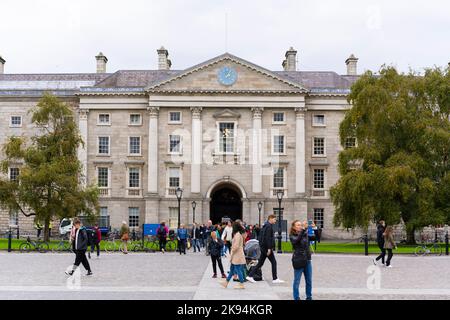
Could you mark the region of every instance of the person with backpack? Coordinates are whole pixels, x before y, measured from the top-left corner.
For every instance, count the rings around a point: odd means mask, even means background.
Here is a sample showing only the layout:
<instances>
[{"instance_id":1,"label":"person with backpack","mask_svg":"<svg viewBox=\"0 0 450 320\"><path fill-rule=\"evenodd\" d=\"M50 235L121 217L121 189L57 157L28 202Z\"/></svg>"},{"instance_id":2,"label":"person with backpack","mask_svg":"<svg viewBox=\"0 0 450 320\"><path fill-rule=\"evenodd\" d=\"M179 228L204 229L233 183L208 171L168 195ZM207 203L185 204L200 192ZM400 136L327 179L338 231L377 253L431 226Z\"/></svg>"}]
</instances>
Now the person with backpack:
<instances>
[{"instance_id":1,"label":"person with backpack","mask_svg":"<svg viewBox=\"0 0 450 320\"><path fill-rule=\"evenodd\" d=\"M74 252L76 256L75 261L73 267L71 271L64 272L71 277L79 266L81 262L87 271L87 276L91 276L93 274L90 267L89 263L86 257L86 253L88 244L88 238L86 228L81 226L81 221L77 218L75 218L73 224L74 234L72 243L72 247Z\"/></svg>"},{"instance_id":2,"label":"person with backpack","mask_svg":"<svg viewBox=\"0 0 450 320\"><path fill-rule=\"evenodd\" d=\"M220 237L218 237L216 233L213 232L211 235L211 240L209 248L210 252L211 259L213 267L213 278L217 278L217 267L216 265L217 263L221 272L222 278L226 278L221 258L222 253L224 245L224 244Z\"/></svg>"},{"instance_id":3,"label":"person with backpack","mask_svg":"<svg viewBox=\"0 0 450 320\"><path fill-rule=\"evenodd\" d=\"M384 247L385 241L384 242L384 237L383 235L386 229L385 221L384 220L380 220L377 226L377 243L379 248L381 252L382 253L373 260L374 265L377 265L377 263L381 258L383 266L385 264L385 260L386 250Z\"/></svg>"},{"instance_id":4,"label":"person with backpack","mask_svg":"<svg viewBox=\"0 0 450 320\"><path fill-rule=\"evenodd\" d=\"M179 250L180 256L182 253L186 255L186 247L187 243L188 235L187 229L185 228L184 224L181 224L179 229L177 231L178 248Z\"/></svg>"},{"instance_id":5,"label":"person with backpack","mask_svg":"<svg viewBox=\"0 0 450 320\"><path fill-rule=\"evenodd\" d=\"M167 236L169 232L169 230L167 226L165 225L165 221L162 221L157 230L157 235L159 242L159 247L161 252L164 253L165 253L167 240Z\"/></svg>"},{"instance_id":6,"label":"person with backpack","mask_svg":"<svg viewBox=\"0 0 450 320\"><path fill-rule=\"evenodd\" d=\"M302 273L305 277L306 287L305 286L306 294L306 300L312 300L312 269L311 256L308 233L308 224L305 220L302 224L299 220L295 220L291 225L290 238L294 251L292 258L292 262L294 270L293 293L294 300L300 300L299 289Z\"/></svg>"},{"instance_id":7,"label":"person with backpack","mask_svg":"<svg viewBox=\"0 0 450 320\"><path fill-rule=\"evenodd\" d=\"M284 281L278 278L277 273L277 263L274 255L275 243L275 238L274 233L273 226L276 222L276 216L272 214L271 216L270 214L267 221L264 225L260 233L259 243L261 250L261 255L257 265L248 273L247 280L253 283L256 281L253 278L254 272L262 267L267 258L271 262L272 270L273 283L275 284L284 283Z\"/></svg>"},{"instance_id":8,"label":"person with backpack","mask_svg":"<svg viewBox=\"0 0 450 320\"><path fill-rule=\"evenodd\" d=\"M191 230L190 235L192 241L192 245L194 249L194 252L200 252L200 244L201 238L200 229L198 225L195 222Z\"/></svg>"}]
</instances>

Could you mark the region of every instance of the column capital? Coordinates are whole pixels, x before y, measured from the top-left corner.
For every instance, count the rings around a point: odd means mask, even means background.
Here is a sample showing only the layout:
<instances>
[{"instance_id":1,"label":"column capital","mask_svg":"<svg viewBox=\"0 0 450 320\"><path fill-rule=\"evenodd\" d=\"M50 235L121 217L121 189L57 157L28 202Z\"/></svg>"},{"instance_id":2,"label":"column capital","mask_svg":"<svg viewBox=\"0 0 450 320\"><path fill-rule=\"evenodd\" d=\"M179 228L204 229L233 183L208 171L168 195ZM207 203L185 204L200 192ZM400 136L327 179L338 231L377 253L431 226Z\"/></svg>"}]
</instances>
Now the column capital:
<instances>
[{"instance_id":1,"label":"column capital","mask_svg":"<svg viewBox=\"0 0 450 320\"><path fill-rule=\"evenodd\" d=\"M251 108L251 110L253 114L253 119L261 119L263 111L264 111L264 108L262 107L255 107Z\"/></svg>"},{"instance_id":2,"label":"column capital","mask_svg":"<svg viewBox=\"0 0 450 320\"><path fill-rule=\"evenodd\" d=\"M191 110L193 119L199 119L201 118L201 114L203 109L202 107L191 107L190 110Z\"/></svg>"},{"instance_id":3,"label":"column capital","mask_svg":"<svg viewBox=\"0 0 450 320\"><path fill-rule=\"evenodd\" d=\"M79 119L82 120L87 120L89 111L89 109L78 109Z\"/></svg>"},{"instance_id":4,"label":"column capital","mask_svg":"<svg viewBox=\"0 0 450 320\"><path fill-rule=\"evenodd\" d=\"M304 118L305 114L307 111L307 107L304 105L300 107L296 107L295 110L297 119L298 118Z\"/></svg>"},{"instance_id":5,"label":"column capital","mask_svg":"<svg viewBox=\"0 0 450 320\"><path fill-rule=\"evenodd\" d=\"M149 113L150 117L156 118L156 116L157 118L159 114L159 110L160 108L158 107L148 107L147 109Z\"/></svg>"}]
</instances>

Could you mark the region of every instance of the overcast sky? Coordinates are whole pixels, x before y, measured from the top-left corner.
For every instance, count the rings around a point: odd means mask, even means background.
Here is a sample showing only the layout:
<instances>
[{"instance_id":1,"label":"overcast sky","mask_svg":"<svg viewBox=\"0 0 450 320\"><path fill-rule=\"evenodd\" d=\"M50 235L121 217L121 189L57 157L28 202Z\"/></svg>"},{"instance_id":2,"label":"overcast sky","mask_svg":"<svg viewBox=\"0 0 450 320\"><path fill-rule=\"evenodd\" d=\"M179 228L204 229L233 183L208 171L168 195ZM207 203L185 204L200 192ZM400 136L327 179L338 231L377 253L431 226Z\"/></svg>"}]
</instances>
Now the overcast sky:
<instances>
[{"instance_id":1,"label":"overcast sky","mask_svg":"<svg viewBox=\"0 0 450 320\"><path fill-rule=\"evenodd\" d=\"M403 72L411 68L419 71L432 65L446 66L450 59L450 0L347 1L319 0L142 0L2 0L0 7L0 55L6 60L5 73L30 73L95 72L95 55L101 50L108 58L108 72L124 69L157 69L157 49L163 44L168 50L173 64L171 69L184 69L228 51L233 54L271 70L280 70L285 51L291 46L298 50L299 70L332 70L342 74L346 73L345 59L353 52L359 59L358 70L377 70L384 63L393 65Z\"/></svg>"}]
</instances>

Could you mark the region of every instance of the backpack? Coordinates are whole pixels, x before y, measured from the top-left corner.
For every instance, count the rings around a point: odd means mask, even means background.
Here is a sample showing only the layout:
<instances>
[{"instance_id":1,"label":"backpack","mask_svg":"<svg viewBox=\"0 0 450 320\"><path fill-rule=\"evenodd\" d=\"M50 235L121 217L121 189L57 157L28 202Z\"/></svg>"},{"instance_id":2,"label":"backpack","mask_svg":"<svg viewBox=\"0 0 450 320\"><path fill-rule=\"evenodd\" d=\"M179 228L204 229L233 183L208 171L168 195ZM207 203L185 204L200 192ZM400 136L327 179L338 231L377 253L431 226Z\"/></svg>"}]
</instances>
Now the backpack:
<instances>
[{"instance_id":1,"label":"backpack","mask_svg":"<svg viewBox=\"0 0 450 320\"><path fill-rule=\"evenodd\" d=\"M91 229L86 229L88 244L93 244L95 241L96 237L95 230Z\"/></svg>"},{"instance_id":2,"label":"backpack","mask_svg":"<svg viewBox=\"0 0 450 320\"><path fill-rule=\"evenodd\" d=\"M167 236L166 231L164 227L160 226L157 231L157 233L158 237L163 238Z\"/></svg>"}]
</instances>

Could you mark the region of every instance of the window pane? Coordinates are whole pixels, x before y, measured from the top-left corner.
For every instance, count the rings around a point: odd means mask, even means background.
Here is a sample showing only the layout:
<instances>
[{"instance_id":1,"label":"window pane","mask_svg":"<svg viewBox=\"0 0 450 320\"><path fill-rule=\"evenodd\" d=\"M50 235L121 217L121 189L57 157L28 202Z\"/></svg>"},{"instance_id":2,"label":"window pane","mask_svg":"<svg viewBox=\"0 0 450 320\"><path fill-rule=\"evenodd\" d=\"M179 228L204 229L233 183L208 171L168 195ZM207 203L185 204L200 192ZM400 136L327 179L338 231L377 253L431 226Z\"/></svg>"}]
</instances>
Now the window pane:
<instances>
[{"instance_id":1,"label":"window pane","mask_svg":"<svg viewBox=\"0 0 450 320\"><path fill-rule=\"evenodd\" d=\"M139 227L139 208L135 207L130 207L129 210L129 226L132 227Z\"/></svg>"},{"instance_id":2,"label":"window pane","mask_svg":"<svg viewBox=\"0 0 450 320\"><path fill-rule=\"evenodd\" d=\"M324 209L322 208L315 208L314 211L314 219L315 223L319 228L323 229L324 225Z\"/></svg>"},{"instance_id":3,"label":"window pane","mask_svg":"<svg viewBox=\"0 0 450 320\"><path fill-rule=\"evenodd\" d=\"M219 148L220 152L234 152L234 123L220 123L219 126Z\"/></svg>"},{"instance_id":4,"label":"window pane","mask_svg":"<svg viewBox=\"0 0 450 320\"><path fill-rule=\"evenodd\" d=\"M108 207L100 207L100 216L108 216Z\"/></svg>"},{"instance_id":5,"label":"window pane","mask_svg":"<svg viewBox=\"0 0 450 320\"><path fill-rule=\"evenodd\" d=\"M172 229L177 228L178 226L178 208L176 207L170 207L169 210L169 228Z\"/></svg>"},{"instance_id":6,"label":"window pane","mask_svg":"<svg viewBox=\"0 0 450 320\"><path fill-rule=\"evenodd\" d=\"M345 147L344 145L345 149L347 149L352 148L356 146L356 138L354 137L348 137L350 138L346 138L345 143Z\"/></svg>"},{"instance_id":7,"label":"window pane","mask_svg":"<svg viewBox=\"0 0 450 320\"><path fill-rule=\"evenodd\" d=\"M180 169L178 168L169 168L169 187L172 188L176 188L180 187Z\"/></svg>"},{"instance_id":8,"label":"window pane","mask_svg":"<svg viewBox=\"0 0 450 320\"><path fill-rule=\"evenodd\" d=\"M325 139L323 138L314 138L314 155L324 155L325 153Z\"/></svg>"},{"instance_id":9,"label":"window pane","mask_svg":"<svg viewBox=\"0 0 450 320\"><path fill-rule=\"evenodd\" d=\"M19 168L10 168L10 181L18 182L16 181L18 181L19 173Z\"/></svg>"},{"instance_id":10,"label":"window pane","mask_svg":"<svg viewBox=\"0 0 450 320\"><path fill-rule=\"evenodd\" d=\"M100 114L99 117L99 123L104 124L109 124L110 120L110 115L108 114Z\"/></svg>"},{"instance_id":11,"label":"window pane","mask_svg":"<svg viewBox=\"0 0 450 320\"><path fill-rule=\"evenodd\" d=\"M179 112L170 112L170 122L180 122L181 120L181 113Z\"/></svg>"},{"instance_id":12,"label":"window pane","mask_svg":"<svg viewBox=\"0 0 450 320\"><path fill-rule=\"evenodd\" d=\"M273 121L276 122L284 122L284 113L274 113L273 116Z\"/></svg>"},{"instance_id":13,"label":"window pane","mask_svg":"<svg viewBox=\"0 0 450 320\"><path fill-rule=\"evenodd\" d=\"M21 120L22 120L21 116L12 116L11 119L11 125L14 126L21 126Z\"/></svg>"},{"instance_id":14,"label":"window pane","mask_svg":"<svg viewBox=\"0 0 450 320\"><path fill-rule=\"evenodd\" d=\"M140 186L140 172L139 168L130 168L129 171L129 188L139 188Z\"/></svg>"},{"instance_id":15,"label":"window pane","mask_svg":"<svg viewBox=\"0 0 450 320\"><path fill-rule=\"evenodd\" d=\"M282 168L276 168L278 169L274 169L274 173L273 186L275 188L284 188L284 169Z\"/></svg>"},{"instance_id":16,"label":"window pane","mask_svg":"<svg viewBox=\"0 0 450 320\"><path fill-rule=\"evenodd\" d=\"M129 142L130 142L129 146L129 150L130 154L140 154L140 137L130 137Z\"/></svg>"},{"instance_id":17,"label":"window pane","mask_svg":"<svg viewBox=\"0 0 450 320\"><path fill-rule=\"evenodd\" d=\"M325 124L325 116L323 115L315 115L314 118L314 124L323 125Z\"/></svg>"},{"instance_id":18,"label":"window pane","mask_svg":"<svg viewBox=\"0 0 450 320\"><path fill-rule=\"evenodd\" d=\"M131 114L130 117L130 124L141 124L141 115L139 114Z\"/></svg>"},{"instance_id":19,"label":"window pane","mask_svg":"<svg viewBox=\"0 0 450 320\"><path fill-rule=\"evenodd\" d=\"M324 187L324 169L314 169L314 188L317 189L323 189Z\"/></svg>"},{"instance_id":20,"label":"window pane","mask_svg":"<svg viewBox=\"0 0 450 320\"><path fill-rule=\"evenodd\" d=\"M177 135L170 135L169 150L172 153L180 153L181 151L181 136Z\"/></svg>"},{"instance_id":21,"label":"window pane","mask_svg":"<svg viewBox=\"0 0 450 320\"><path fill-rule=\"evenodd\" d=\"M274 136L274 153L284 153L284 136L281 136L278 135Z\"/></svg>"},{"instance_id":22,"label":"window pane","mask_svg":"<svg viewBox=\"0 0 450 320\"><path fill-rule=\"evenodd\" d=\"M98 187L102 188L106 188L109 186L109 182L108 175L109 177L109 172L108 168L98 168Z\"/></svg>"},{"instance_id":23,"label":"window pane","mask_svg":"<svg viewBox=\"0 0 450 320\"><path fill-rule=\"evenodd\" d=\"M101 154L109 154L109 137L99 137L99 149L98 153Z\"/></svg>"}]
</instances>

